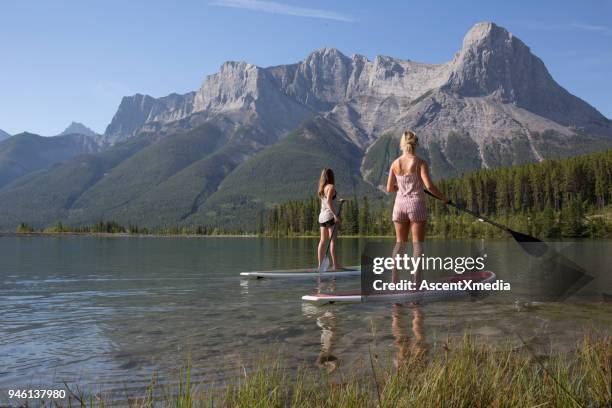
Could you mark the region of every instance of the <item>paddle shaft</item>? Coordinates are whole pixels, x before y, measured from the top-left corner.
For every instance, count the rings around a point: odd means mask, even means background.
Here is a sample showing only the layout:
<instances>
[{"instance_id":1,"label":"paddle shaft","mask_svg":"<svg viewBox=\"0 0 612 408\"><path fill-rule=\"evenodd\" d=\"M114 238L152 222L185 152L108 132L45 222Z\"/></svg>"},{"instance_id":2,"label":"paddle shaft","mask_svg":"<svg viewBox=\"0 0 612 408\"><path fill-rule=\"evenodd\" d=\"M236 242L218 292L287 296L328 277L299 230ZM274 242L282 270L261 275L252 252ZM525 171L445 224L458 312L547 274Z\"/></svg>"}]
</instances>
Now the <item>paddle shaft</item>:
<instances>
[{"instance_id":1,"label":"paddle shaft","mask_svg":"<svg viewBox=\"0 0 612 408\"><path fill-rule=\"evenodd\" d=\"M513 232L512 230L505 226L487 218L477 213L462 206L456 204L449 200L446 204L451 206L457 209L457 210L465 212L477 218L482 221L486 222L503 230L512 234ZM427 190L425 189L425 193L441 201L439 197L436 196Z\"/></svg>"},{"instance_id":2,"label":"paddle shaft","mask_svg":"<svg viewBox=\"0 0 612 408\"><path fill-rule=\"evenodd\" d=\"M322 260L321 259L321 264L319 269L319 273L325 272L326 267L324 267L325 263L326 258L327 259L332 240L333 240L339 223L337 222L336 222L333 227L331 235L326 247L325 254ZM345 201L341 200L339 206L337 216L339 218L341 214L342 208L342 206L344 202Z\"/></svg>"}]
</instances>

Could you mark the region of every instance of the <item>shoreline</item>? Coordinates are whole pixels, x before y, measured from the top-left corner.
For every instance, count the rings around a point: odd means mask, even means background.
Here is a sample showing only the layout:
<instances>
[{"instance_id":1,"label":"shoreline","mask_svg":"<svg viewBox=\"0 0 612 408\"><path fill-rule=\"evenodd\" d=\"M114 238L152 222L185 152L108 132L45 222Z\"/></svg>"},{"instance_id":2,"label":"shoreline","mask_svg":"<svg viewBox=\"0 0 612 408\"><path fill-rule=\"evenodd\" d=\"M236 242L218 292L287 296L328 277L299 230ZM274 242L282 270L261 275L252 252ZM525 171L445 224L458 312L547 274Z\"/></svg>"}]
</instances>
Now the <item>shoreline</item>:
<instances>
[{"instance_id":1,"label":"shoreline","mask_svg":"<svg viewBox=\"0 0 612 408\"><path fill-rule=\"evenodd\" d=\"M0 238L7 237L43 237L47 238L56 237L87 237L110 238L187 238L191 239L206 238L250 238L289 239L319 239L319 237L314 235L273 236L252 234L193 234L143 234L121 233L101 233L79 232L16 232L0 231ZM341 235L336 238L349 239L371 238L394 239L395 237L391 235L379 236L381 235ZM443 239L443 237L426 237L430 239Z\"/></svg>"},{"instance_id":2,"label":"shoreline","mask_svg":"<svg viewBox=\"0 0 612 408\"><path fill-rule=\"evenodd\" d=\"M165 234L153 233L149 234L125 233L60 232L22 232L0 231L0 238L7 237L101 237L106 238L110 237L119 238L214 238L255 238L284 239L319 239L318 235L302 235L278 236L251 234ZM378 238L383 239L395 239L395 235L338 235L337 239L359 239L363 238L374 239ZM455 240L459 239L464 240L475 240L486 239L477 237L447 238L440 236L426 236L427 239L434 240ZM510 238L502 237L497 238L485 238L488 239L505 240Z\"/></svg>"},{"instance_id":3,"label":"shoreline","mask_svg":"<svg viewBox=\"0 0 612 408\"><path fill-rule=\"evenodd\" d=\"M81 232L20 232L0 231L0 238L5 237L97 237L136 238L258 238L259 236L255 234L218 234L214 235L194 234L147 234L125 233L103 233Z\"/></svg>"},{"instance_id":4,"label":"shoreline","mask_svg":"<svg viewBox=\"0 0 612 408\"><path fill-rule=\"evenodd\" d=\"M77 232L26 232L0 231L0 238L17 237L43 237L47 238L56 237L86 237L109 238L187 238L191 239L206 238L256 238L279 239L320 239L315 235L304 235L276 236L252 234L161 234L157 233L147 234L129 233ZM509 236L491 237L446 237L436 235L425 237L429 240L487 240L504 241L513 239ZM337 239L395 239L395 235L339 235ZM559 242L577 240L584 240L607 241L611 238L603 237L596 238L592 237L557 237L546 239L546 242Z\"/></svg>"}]
</instances>

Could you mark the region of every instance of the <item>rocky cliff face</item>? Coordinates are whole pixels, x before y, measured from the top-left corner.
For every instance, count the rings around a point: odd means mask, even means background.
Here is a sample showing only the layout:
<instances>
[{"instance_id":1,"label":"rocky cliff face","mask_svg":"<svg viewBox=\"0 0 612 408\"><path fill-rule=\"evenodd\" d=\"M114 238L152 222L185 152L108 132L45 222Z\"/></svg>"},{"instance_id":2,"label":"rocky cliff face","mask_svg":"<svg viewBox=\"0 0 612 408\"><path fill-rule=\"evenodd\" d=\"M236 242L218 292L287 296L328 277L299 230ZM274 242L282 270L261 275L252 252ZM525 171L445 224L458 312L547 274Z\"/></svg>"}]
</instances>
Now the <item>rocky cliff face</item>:
<instances>
[{"instance_id":1,"label":"rocky cliff face","mask_svg":"<svg viewBox=\"0 0 612 408\"><path fill-rule=\"evenodd\" d=\"M414 99L433 88L442 85L446 77L446 67L442 65L425 64L395 59L390 57L378 56L373 62L360 55L354 55L348 58L335 49L325 48L312 53L302 62L293 65L268 68L284 91L301 102L322 111L332 109L337 104L366 96L381 98L392 97Z\"/></svg>"},{"instance_id":2,"label":"rocky cliff face","mask_svg":"<svg viewBox=\"0 0 612 408\"><path fill-rule=\"evenodd\" d=\"M265 81L266 80L264 71L254 65L243 62L226 62L221 66L220 71L216 74L208 76L203 83L200 89L196 92L193 105L193 112L207 111L213 113L230 111L250 108L252 103L260 97L260 93L265 93L267 89Z\"/></svg>"},{"instance_id":3,"label":"rocky cliff face","mask_svg":"<svg viewBox=\"0 0 612 408\"><path fill-rule=\"evenodd\" d=\"M195 93L191 92L184 95L173 94L160 98L156 98L146 95L138 94L123 98L116 113L107 127L104 134L103 143L110 145L135 135L145 124L152 122L170 122L178 120L187 116L193 112L193 104Z\"/></svg>"}]
</instances>

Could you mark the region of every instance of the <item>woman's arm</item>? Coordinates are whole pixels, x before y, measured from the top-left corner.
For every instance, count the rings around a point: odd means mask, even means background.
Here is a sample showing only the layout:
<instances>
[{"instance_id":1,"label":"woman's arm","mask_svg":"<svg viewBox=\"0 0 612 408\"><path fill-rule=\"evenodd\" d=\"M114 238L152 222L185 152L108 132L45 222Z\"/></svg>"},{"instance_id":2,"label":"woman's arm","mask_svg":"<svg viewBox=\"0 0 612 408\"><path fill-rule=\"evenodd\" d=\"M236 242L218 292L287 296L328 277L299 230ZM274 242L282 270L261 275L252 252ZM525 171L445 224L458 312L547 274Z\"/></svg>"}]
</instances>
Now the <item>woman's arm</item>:
<instances>
[{"instance_id":1,"label":"woman's arm","mask_svg":"<svg viewBox=\"0 0 612 408\"><path fill-rule=\"evenodd\" d=\"M427 163L423 161L420 166L421 177L426 188L430 192L441 200L446 203L450 201L444 194L439 191L431 180L429 173L428 167Z\"/></svg>"},{"instance_id":2,"label":"woman's arm","mask_svg":"<svg viewBox=\"0 0 612 408\"><path fill-rule=\"evenodd\" d=\"M336 210L334 206L333 197L336 192L335 187L334 185L330 184L329 184L325 187L326 191L326 199L328 206L330 209L334 217L334 221L338 221L338 217L336 213Z\"/></svg>"},{"instance_id":3,"label":"woman's arm","mask_svg":"<svg viewBox=\"0 0 612 408\"><path fill-rule=\"evenodd\" d=\"M398 191L397 182L396 177L394 171L394 166L395 162L390 166L388 179L387 184L387 191L390 192L394 192Z\"/></svg>"}]
</instances>

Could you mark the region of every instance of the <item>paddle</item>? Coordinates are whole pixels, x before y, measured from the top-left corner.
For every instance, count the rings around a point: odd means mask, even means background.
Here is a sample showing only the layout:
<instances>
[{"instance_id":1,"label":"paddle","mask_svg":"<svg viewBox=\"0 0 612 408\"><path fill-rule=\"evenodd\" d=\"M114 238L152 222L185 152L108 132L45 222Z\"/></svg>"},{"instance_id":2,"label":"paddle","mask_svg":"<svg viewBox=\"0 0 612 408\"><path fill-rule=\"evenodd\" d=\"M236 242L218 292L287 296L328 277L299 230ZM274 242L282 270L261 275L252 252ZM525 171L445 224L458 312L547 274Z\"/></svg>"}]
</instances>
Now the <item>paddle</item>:
<instances>
[{"instance_id":1,"label":"paddle","mask_svg":"<svg viewBox=\"0 0 612 408\"><path fill-rule=\"evenodd\" d=\"M477 213L462 206L456 204L449 200L446 204L451 206L458 210L469 214L477 218L479 221L488 223L509 233L521 247L525 251L531 255L536 257L540 257L548 251L548 245L540 239L520 232L515 231L503 225L489 219ZM433 194L426 189L424 189L425 193L441 201L438 197Z\"/></svg>"},{"instance_id":2,"label":"paddle","mask_svg":"<svg viewBox=\"0 0 612 408\"><path fill-rule=\"evenodd\" d=\"M509 233L524 251L533 256L538 257L548 254L546 257L542 258L540 278L545 284L549 291L557 300L563 300L575 293L593 279L591 276L587 275L581 267L554 249L549 247L546 243L539 239L529 235L515 231L503 225L489 219L473 211L449 201L446 204L474 216L482 222L486 222ZM425 193L439 200L439 198L424 188Z\"/></svg>"},{"instance_id":3,"label":"paddle","mask_svg":"<svg viewBox=\"0 0 612 408\"><path fill-rule=\"evenodd\" d=\"M319 274L326 272L329 266L329 259L328 254L330 247L332 241L335 235L337 229L338 223L336 223L333 228L332 233L326 247L325 255L322 261L321 262L319 269ZM342 208L344 201L345 200L341 199L337 214L338 218L340 217Z\"/></svg>"}]
</instances>

